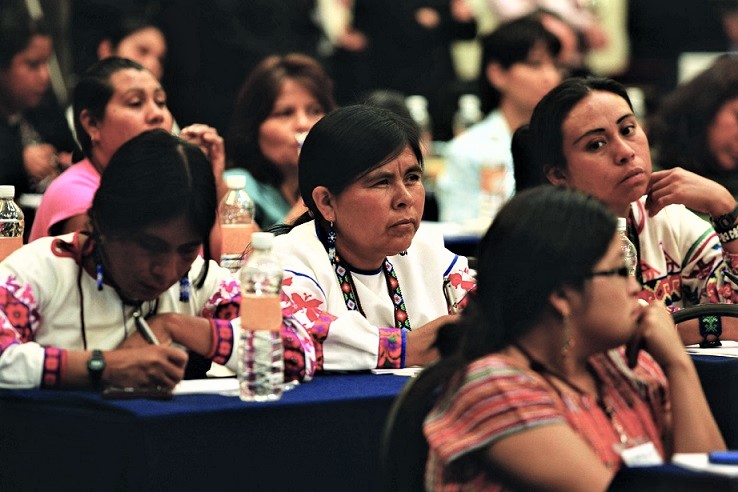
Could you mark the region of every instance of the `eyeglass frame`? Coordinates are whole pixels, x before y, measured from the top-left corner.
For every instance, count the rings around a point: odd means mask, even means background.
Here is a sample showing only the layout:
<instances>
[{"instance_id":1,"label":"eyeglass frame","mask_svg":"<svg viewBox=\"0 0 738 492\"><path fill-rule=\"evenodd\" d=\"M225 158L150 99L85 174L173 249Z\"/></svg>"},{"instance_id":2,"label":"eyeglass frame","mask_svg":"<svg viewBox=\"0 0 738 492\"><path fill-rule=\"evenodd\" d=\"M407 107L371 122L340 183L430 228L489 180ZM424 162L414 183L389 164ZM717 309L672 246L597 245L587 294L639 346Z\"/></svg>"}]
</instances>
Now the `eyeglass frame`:
<instances>
[{"instance_id":1,"label":"eyeglass frame","mask_svg":"<svg viewBox=\"0 0 738 492\"><path fill-rule=\"evenodd\" d=\"M627 266L623 265L623 266L607 270L602 270L589 272L584 278L590 278L599 276L603 276L607 277L612 276L619 276L627 279L630 275Z\"/></svg>"}]
</instances>

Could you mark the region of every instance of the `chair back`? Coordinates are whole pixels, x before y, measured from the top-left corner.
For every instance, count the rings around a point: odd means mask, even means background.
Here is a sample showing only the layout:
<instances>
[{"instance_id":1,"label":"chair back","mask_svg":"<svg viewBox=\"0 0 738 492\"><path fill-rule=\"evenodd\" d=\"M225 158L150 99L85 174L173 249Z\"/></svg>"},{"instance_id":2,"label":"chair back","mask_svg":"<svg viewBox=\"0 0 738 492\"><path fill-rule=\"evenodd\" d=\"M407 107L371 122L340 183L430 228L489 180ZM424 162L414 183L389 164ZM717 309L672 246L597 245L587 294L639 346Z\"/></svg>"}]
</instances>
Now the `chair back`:
<instances>
[{"instance_id":1,"label":"chair back","mask_svg":"<svg viewBox=\"0 0 738 492\"><path fill-rule=\"evenodd\" d=\"M381 491L424 491L424 478L429 447L423 432L423 422L435 403L438 395L437 388L433 387L427 390L421 389L424 384L423 375L427 369L408 382L396 398L389 412L383 432L380 452Z\"/></svg>"}]
</instances>

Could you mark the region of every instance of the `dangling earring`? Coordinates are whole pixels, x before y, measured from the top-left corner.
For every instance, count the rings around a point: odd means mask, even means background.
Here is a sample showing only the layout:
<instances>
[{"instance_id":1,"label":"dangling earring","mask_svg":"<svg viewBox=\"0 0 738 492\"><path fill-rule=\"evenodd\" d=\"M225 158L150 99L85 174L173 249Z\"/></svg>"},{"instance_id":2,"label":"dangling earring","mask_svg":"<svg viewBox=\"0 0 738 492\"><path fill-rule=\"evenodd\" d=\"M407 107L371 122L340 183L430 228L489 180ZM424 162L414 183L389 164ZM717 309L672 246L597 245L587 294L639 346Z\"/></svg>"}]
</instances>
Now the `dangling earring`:
<instances>
[{"instance_id":1,"label":"dangling earring","mask_svg":"<svg viewBox=\"0 0 738 492\"><path fill-rule=\"evenodd\" d=\"M399 256L406 256L408 254L407 250L403 251L402 250L399 254L401 255Z\"/></svg>"},{"instance_id":2,"label":"dangling earring","mask_svg":"<svg viewBox=\"0 0 738 492\"><path fill-rule=\"evenodd\" d=\"M96 264L96 276L97 290L102 292L103 288L103 268L102 263L98 260Z\"/></svg>"},{"instance_id":3,"label":"dangling earring","mask_svg":"<svg viewBox=\"0 0 738 492\"><path fill-rule=\"evenodd\" d=\"M179 300L181 302L189 302L190 298L190 284L188 275L188 271L179 281L179 289L180 287Z\"/></svg>"},{"instance_id":4,"label":"dangling earring","mask_svg":"<svg viewBox=\"0 0 738 492\"><path fill-rule=\"evenodd\" d=\"M561 354L563 357L567 357L571 348L573 347L574 343L573 339L571 336L569 323L567 315L562 318L563 326L563 342L561 350Z\"/></svg>"},{"instance_id":5,"label":"dangling earring","mask_svg":"<svg viewBox=\"0 0 738 492\"><path fill-rule=\"evenodd\" d=\"M336 251L335 244L336 239L337 235L334 228L334 224L331 220L327 237L328 247L328 254L331 264L335 264Z\"/></svg>"}]
</instances>

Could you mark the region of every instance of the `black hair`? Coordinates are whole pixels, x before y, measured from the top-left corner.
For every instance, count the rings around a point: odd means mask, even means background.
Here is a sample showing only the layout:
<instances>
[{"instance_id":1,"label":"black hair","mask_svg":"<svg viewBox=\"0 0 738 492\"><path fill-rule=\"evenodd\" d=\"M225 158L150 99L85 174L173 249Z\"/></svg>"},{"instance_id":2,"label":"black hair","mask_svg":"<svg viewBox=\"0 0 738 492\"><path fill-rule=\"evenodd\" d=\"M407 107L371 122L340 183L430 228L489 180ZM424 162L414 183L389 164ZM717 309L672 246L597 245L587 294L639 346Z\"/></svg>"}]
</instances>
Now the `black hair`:
<instances>
[{"instance_id":1,"label":"black hair","mask_svg":"<svg viewBox=\"0 0 738 492\"><path fill-rule=\"evenodd\" d=\"M93 64L86 70L74 89L73 94L73 106L74 124L79 144L84 154L89 157L91 153L92 145L91 138L84 128L80 120L80 115L83 110L87 110L92 117L100 121L104 118L106 106L115 92L110 80L113 74L121 70L130 69L142 71L146 69L137 62L125 58L115 57L109 57Z\"/></svg>"},{"instance_id":2,"label":"black hair","mask_svg":"<svg viewBox=\"0 0 738 492\"><path fill-rule=\"evenodd\" d=\"M623 98L632 110L632 105L624 86L614 80L605 78L589 77L585 78L568 78L543 97L535 107L529 123L516 130L513 136L512 147L517 190L522 190L542 184L549 183L546 174L549 169L568 169L563 150L563 137L562 126L564 121L574 107L582 100L595 91L603 91L615 94Z\"/></svg>"},{"instance_id":3,"label":"black hair","mask_svg":"<svg viewBox=\"0 0 738 492\"><path fill-rule=\"evenodd\" d=\"M518 19L502 24L481 40L482 50L479 78L479 85L481 108L484 113L488 113L499 105L501 96L499 92L490 82L486 76L487 68L491 63L497 63L507 70L513 65L527 60L532 49L541 44L554 59L558 56L561 46L558 38L547 30L535 15L528 15Z\"/></svg>"},{"instance_id":4,"label":"black hair","mask_svg":"<svg viewBox=\"0 0 738 492\"><path fill-rule=\"evenodd\" d=\"M0 4L0 72L8 69L13 59L17 54L26 49L34 36L49 36L49 32L42 19L33 19L29 14L23 2L4 0Z\"/></svg>"},{"instance_id":5,"label":"black hair","mask_svg":"<svg viewBox=\"0 0 738 492\"><path fill-rule=\"evenodd\" d=\"M313 190L319 186L324 186L335 195L340 195L348 186L367 173L401 154L409 146L422 167L423 162L418 125L410 119L387 109L369 105L351 105L336 110L324 117L313 126L304 142L299 159L298 170L300 193L305 204L316 220L324 223L312 196Z\"/></svg>"},{"instance_id":6,"label":"black hair","mask_svg":"<svg viewBox=\"0 0 738 492\"><path fill-rule=\"evenodd\" d=\"M441 353L441 359L421 373L413 389L418 393L410 399L416 399L446 384L472 361L510 346L528 333L551 310L549 296L562 287L581 288L595 265L606 253L616 232L617 218L604 203L591 196L570 188L543 185L518 193L502 208L481 240L478 256L477 290L459 322L447 324L439 330L436 345Z\"/></svg>"},{"instance_id":7,"label":"black hair","mask_svg":"<svg viewBox=\"0 0 738 492\"><path fill-rule=\"evenodd\" d=\"M207 274L210 256L209 235L215 221L217 204L215 181L210 162L199 148L161 129L156 129L144 132L123 144L114 154L102 175L100 185L96 192L89 212L95 233L99 236L121 237L128 236L148 226L162 223L184 215L201 239L205 263L196 283L196 287L201 287Z\"/></svg>"},{"instance_id":8,"label":"black hair","mask_svg":"<svg viewBox=\"0 0 738 492\"><path fill-rule=\"evenodd\" d=\"M709 149L708 131L716 115L725 103L738 97L738 57L734 54L726 54L721 56L708 68L689 81L684 83L663 99L648 125L650 142L658 165L664 167L680 166L702 175L717 175L735 172L723 170Z\"/></svg>"}]
</instances>

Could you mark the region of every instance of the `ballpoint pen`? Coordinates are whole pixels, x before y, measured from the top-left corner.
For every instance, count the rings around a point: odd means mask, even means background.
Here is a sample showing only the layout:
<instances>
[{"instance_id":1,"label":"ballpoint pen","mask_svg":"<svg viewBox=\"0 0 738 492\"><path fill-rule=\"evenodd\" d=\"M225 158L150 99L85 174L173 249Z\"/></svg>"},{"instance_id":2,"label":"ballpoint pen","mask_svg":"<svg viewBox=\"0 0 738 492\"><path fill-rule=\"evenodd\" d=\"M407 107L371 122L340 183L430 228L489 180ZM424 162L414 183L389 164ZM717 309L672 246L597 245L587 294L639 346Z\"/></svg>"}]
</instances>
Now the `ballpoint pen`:
<instances>
[{"instance_id":1,"label":"ballpoint pen","mask_svg":"<svg viewBox=\"0 0 738 492\"><path fill-rule=\"evenodd\" d=\"M148 343L155 345L159 345L160 343L158 339L148 324L139 311L135 311L133 314L134 320L135 325L137 329Z\"/></svg>"}]
</instances>

